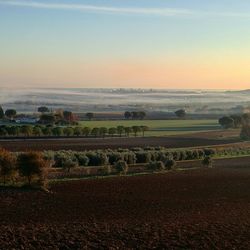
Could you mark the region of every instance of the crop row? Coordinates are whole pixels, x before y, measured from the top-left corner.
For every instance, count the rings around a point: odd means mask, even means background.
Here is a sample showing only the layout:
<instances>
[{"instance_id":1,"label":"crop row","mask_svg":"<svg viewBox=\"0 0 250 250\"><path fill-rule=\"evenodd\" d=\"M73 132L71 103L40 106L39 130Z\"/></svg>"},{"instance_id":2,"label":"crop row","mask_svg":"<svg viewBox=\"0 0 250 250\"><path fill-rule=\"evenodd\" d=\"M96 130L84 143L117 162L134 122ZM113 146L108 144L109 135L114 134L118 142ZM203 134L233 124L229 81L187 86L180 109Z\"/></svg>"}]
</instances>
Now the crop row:
<instances>
[{"instance_id":1,"label":"crop row","mask_svg":"<svg viewBox=\"0 0 250 250\"><path fill-rule=\"evenodd\" d=\"M45 159L50 161L52 166L58 168L70 168L76 166L98 166L113 165L119 161L123 161L130 165L133 164L143 164L147 163L160 161L165 162L171 160L177 161L196 160L202 159L207 156L212 156L210 157L219 156L248 155L250 154L250 148L218 148L220 149L212 148L196 149L170 150L166 148L160 147L147 147L145 148L136 148L128 149L108 150L85 151L81 152L73 151L44 151L43 154Z\"/></svg>"},{"instance_id":2,"label":"crop row","mask_svg":"<svg viewBox=\"0 0 250 250\"><path fill-rule=\"evenodd\" d=\"M153 171L157 171L170 170L176 167L176 161L198 160L202 160L202 164L206 166L212 166L212 158L216 156L249 155L250 153L250 148L217 148L170 150L166 148L158 147L154 148L150 147L143 148L126 149L108 150L85 151L81 152L71 151L55 151L33 152L21 153L23 152L13 153L9 152L3 149L0 150L0 182L6 183L7 182L14 182L23 178L27 180L30 185L32 180L36 180L40 185L46 183L48 170L52 171L54 169L63 169L67 172L71 172L71 169L85 167L93 167L90 169L97 169L98 174L105 175L112 173L119 174L126 174L130 166L137 164L142 165L144 170Z\"/></svg>"}]
</instances>

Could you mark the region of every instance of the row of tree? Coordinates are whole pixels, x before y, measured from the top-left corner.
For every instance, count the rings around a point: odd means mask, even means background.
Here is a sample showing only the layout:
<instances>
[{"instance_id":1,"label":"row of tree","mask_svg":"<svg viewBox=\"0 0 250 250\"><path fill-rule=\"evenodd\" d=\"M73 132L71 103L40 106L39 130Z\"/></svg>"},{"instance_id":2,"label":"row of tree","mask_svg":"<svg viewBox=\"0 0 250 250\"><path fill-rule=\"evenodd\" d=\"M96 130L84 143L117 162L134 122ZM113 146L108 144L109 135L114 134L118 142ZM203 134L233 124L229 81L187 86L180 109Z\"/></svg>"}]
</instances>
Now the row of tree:
<instances>
[{"instance_id":1,"label":"row of tree","mask_svg":"<svg viewBox=\"0 0 250 250\"><path fill-rule=\"evenodd\" d=\"M142 120L146 117L146 112L142 111L135 111L129 112L131 111L127 111L124 113L124 117L125 119Z\"/></svg>"},{"instance_id":2,"label":"row of tree","mask_svg":"<svg viewBox=\"0 0 250 250\"><path fill-rule=\"evenodd\" d=\"M126 111L124 114L124 118L127 119L131 119L138 120L136 119L142 120L146 117L146 113L143 111L137 111L129 112L131 111ZM175 115L179 118L185 118L186 116L186 111L184 109L180 109L176 111L175 110Z\"/></svg>"},{"instance_id":3,"label":"row of tree","mask_svg":"<svg viewBox=\"0 0 250 250\"><path fill-rule=\"evenodd\" d=\"M37 123L45 125L77 125L78 118L73 112L59 109L54 111L50 110L48 107L42 106L37 109L37 111L41 114L38 116L34 116L38 118L38 119ZM15 120L25 118L29 118L30 116L25 115L21 114L17 114L17 111L14 109L8 109L4 112L3 108L0 105L0 119L4 119L6 118L11 120Z\"/></svg>"},{"instance_id":4,"label":"row of tree","mask_svg":"<svg viewBox=\"0 0 250 250\"><path fill-rule=\"evenodd\" d=\"M244 140L250 140L250 113L244 113L246 114L238 115L225 116L219 119L219 123L222 127L226 129L233 128L241 128L240 137Z\"/></svg>"},{"instance_id":5,"label":"row of tree","mask_svg":"<svg viewBox=\"0 0 250 250\"><path fill-rule=\"evenodd\" d=\"M30 125L16 126L10 126L2 125L0 128L0 136L4 137L9 136L23 136L27 137L32 136L81 136L89 137L87 136L102 137L106 137L107 135L112 136L125 136L129 137L132 133L136 137L141 132L143 137L146 134L144 133L150 129L146 126L135 126L129 127L119 126L110 128L102 127L98 128L98 127L93 128L76 126L77 127L62 127L42 126L38 125L34 126Z\"/></svg>"},{"instance_id":6,"label":"row of tree","mask_svg":"<svg viewBox=\"0 0 250 250\"><path fill-rule=\"evenodd\" d=\"M246 114L238 115L233 115L221 117L219 120L219 124L224 128L226 129L231 128L239 128L245 125L246 125L250 124L250 113L244 113Z\"/></svg>"},{"instance_id":7,"label":"row of tree","mask_svg":"<svg viewBox=\"0 0 250 250\"><path fill-rule=\"evenodd\" d=\"M73 112L69 111L57 110L57 111L50 113L42 113L40 116L39 122L38 123L45 125L56 125L69 125L69 124L73 125L77 125L78 118Z\"/></svg>"},{"instance_id":8,"label":"row of tree","mask_svg":"<svg viewBox=\"0 0 250 250\"><path fill-rule=\"evenodd\" d=\"M154 149L150 150L139 148L131 148L133 149L103 150L98 150L86 151L78 152L69 150L69 151L64 150L60 151L45 151L43 155L45 159L51 162L53 167L58 168L70 168L70 166L79 166L83 167L88 166L96 166L115 165L119 160L125 161L128 165L135 164L144 164L152 162L159 161L165 162L169 160L179 161L194 160L202 159L207 156L213 156L219 152L212 148L206 149L179 150L171 151L165 147L160 150Z\"/></svg>"},{"instance_id":9,"label":"row of tree","mask_svg":"<svg viewBox=\"0 0 250 250\"><path fill-rule=\"evenodd\" d=\"M56 167L63 168L68 172L73 168L80 166L99 166L98 173L105 175L110 174L114 169L117 174L126 174L129 168L129 164L135 164L136 162L145 163L145 169L151 171L163 171L172 169L176 167L176 162L173 155L169 154L166 152L159 152L155 155L149 152L132 152L127 151L121 152L109 152L105 153L101 152L80 152L66 151L52 152L55 154L48 157L47 153L36 152L16 153L12 153L1 148L0 153L0 183L16 185L14 184L26 181L30 185L35 184L35 185L43 188L47 188L47 181L49 168L52 166ZM212 167L212 160L211 155L207 155L203 152L202 154L195 154L195 157L199 158L203 157L202 164L208 167Z\"/></svg>"},{"instance_id":10,"label":"row of tree","mask_svg":"<svg viewBox=\"0 0 250 250\"><path fill-rule=\"evenodd\" d=\"M2 119L6 117L10 119L14 118L15 117L17 113L15 109L7 109L5 112L1 106L0 107L0 119Z\"/></svg>"}]
</instances>

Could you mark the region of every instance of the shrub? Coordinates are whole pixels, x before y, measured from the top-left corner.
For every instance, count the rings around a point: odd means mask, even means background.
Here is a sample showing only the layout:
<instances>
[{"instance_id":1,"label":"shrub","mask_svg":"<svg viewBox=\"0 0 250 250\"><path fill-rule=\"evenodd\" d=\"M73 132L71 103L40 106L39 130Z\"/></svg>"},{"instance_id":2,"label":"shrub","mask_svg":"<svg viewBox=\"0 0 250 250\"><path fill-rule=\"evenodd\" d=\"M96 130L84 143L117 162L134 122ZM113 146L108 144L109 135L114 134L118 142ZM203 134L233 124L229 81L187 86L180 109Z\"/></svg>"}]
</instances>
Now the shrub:
<instances>
[{"instance_id":1,"label":"shrub","mask_svg":"<svg viewBox=\"0 0 250 250\"><path fill-rule=\"evenodd\" d=\"M130 150L135 152L139 152L143 151L143 149L139 147L134 147Z\"/></svg>"},{"instance_id":2,"label":"shrub","mask_svg":"<svg viewBox=\"0 0 250 250\"><path fill-rule=\"evenodd\" d=\"M85 136L89 136L90 132L91 132L91 128L87 127L84 127L82 130L82 134Z\"/></svg>"},{"instance_id":3,"label":"shrub","mask_svg":"<svg viewBox=\"0 0 250 250\"><path fill-rule=\"evenodd\" d=\"M134 152L126 152L124 153L123 154L123 160L127 162L127 164L135 164L136 162L136 156Z\"/></svg>"},{"instance_id":4,"label":"shrub","mask_svg":"<svg viewBox=\"0 0 250 250\"><path fill-rule=\"evenodd\" d=\"M54 157L55 155L54 151L48 150L50 151L44 151L43 154L43 159L49 162L53 165L54 161Z\"/></svg>"},{"instance_id":5,"label":"shrub","mask_svg":"<svg viewBox=\"0 0 250 250\"><path fill-rule=\"evenodd\" d=\"M161 171L165 170L165 166L163 162L161 161L151 161L153 162L149 162L146 166L146 169L153 171Z\"/></svg>"},{"instance_id":6,"label":"shrub","mask_svg":"<svg viewBox=\"0 0 250 250\"><path fill-rule=\"evenodd\" d=\"M74 135L78 136L82 135L83 130L82 127L75 127L74 130Z\"/></svg>"},{"instance_id":7,"label":"shrub","mask_svg":"<svg viewBox=\"0 0 250 250\"><path fill-rule=\"evenodd\" d=\"M158 161L160 158L161 152L155 151L147 151L151 153L151 161Z\"/></svg>"},{"instance_id":8,"label":"shrub","mask_svg":"<svg viewBox=\"0 0 250 250\"><path fill-rule=\"evenodd\" d=\"M180 154L181 156L180 151L174 151L173 154L173 158L175 161L179 161L180 159Z\"/></svg>"},{"instance_id":9,"label":"shrub","mask_svg":"<svg viewBox=\"0 0 250 250\"><path fill-rule=\"evenodd\" d=\"M70 170L78 166L78 162L75 160L71 159L67 159L63 162L63 166L62 167L68 172L70 172Z\"/></svg>"},{"instance_id":10,"label":"shrub","mask_svg":"<svg viewBox=\"0 0 250 250\"><path fill-rule=\"evenodd\" d=\"M87 154L86 152L86 156L89 158L89 166L102 166L107 165L109 164L109 160L106 154L101 152L89 152Z\"/></svg>"},{"instance_id":11,"label":"shrub","mask_svg":"<svg viewBox=\"0 0 250 250\"><path fill-rule=\"evenodd\" d=\"M192 157L193 155L193 159L199 159L200 158L199 155L199 151L195 149L194 151L193 149Z\"/></svg>"},{"instance_id":12,"label":"shrub","mask_svg":"<svg viewBox=\"0 0 250 250\"><path fill-rule=\"evenodd\" d=\"M224 129L233 128L235 127L234 121L231 117L225 116L219 119L219 123Z\"/></svg>"},{"instance_id":13,"label":"shrub","mask_svg":"<svg viewBox=\"0 0 250 250\"><path fill-rule=\"evenodd\" d=\"M187 150L186 153L186 158L187 160L191 160L194 159L193 156L193 151L191 150Z\"/></svg>"},{"instance_id":14,"label":"shrub","mask_svg":"<svg viewBox=\"0 0 250 250\"><path fill-rule=\"evenodd\" d=\"M180 156L179 160L181 161L186 160L187 157L186 152L187 151L182 150L184 151L180 151Z\"/></svg>"},{"instance_id":15,"label":"shrub","mask_svg":"<svg viewBox=\"0 0 250 250\"><path fill-rule=\"evenodd\" d=\"M20 175L27 178L28 183L30 186L35 177L40 185L44 185L46 181L47 177L47 171L48 165L47 161L44 160L41 153L30 151L32 152L18 154L17 163L18 170Z\"/></svg>"},{"instance_id":16,"label":"shrub","mask_svg":"<svg viewBox=\"0 0 250 250\"><path fill-rule=\"evenodd\" d=\"M168 151L166 151L165 154L165 158L168 160L173 159L173 153Z\"/></svg>"},{"instance_id":17,"label":"shrub","mask_svg":"<svg viewBox=\"0 0 250 250\"><path fill-rule=\"evenodd\" d=\"M16 171L16 160L15 156L11 153L5 150L1 150L0 153L0 177L3 178L3 182L5 186L7 180L11 180L15 175Z\"/></svg>"},{"instance_id":18,"label":"shrub","mask_svg":"<svg viewBox=\"0 0 250 250\"><path fill-rule=\"evenodd\" d=\"M166 150L165 149L165 147L158 146L153 149L156 151Z\"/></svg>"},{"instance_id":19,"label":"shrub","mask_svg":"<svg viewBox=\"0 0 250 250\"><path fill-rule=\"evenodd\" d=\"M216 154L216 149L211 148L208 148L204 149L204 152L205 156L212 156Z\"/></svg>"},{"instance_id":20,"label":"shrub","mask_svg":"<svg viewBox=\"0 0 250 250\"><path fill-rule=\"evenodd\" d=\"M75 153L75 157L77 158L79 166L88 166L89 162L89 158L87 157L85 153L80 152L76 152L78 153Z\"/></svg>"},{"instance_id":21,"label":"shrub","mask_svg":"<svg viewBox=\"0 0 250 250\"><path fill-rule=\"evenodd\" d=\"M160 161L164 162L170 159L173 159L173 154L170 152L166 151L162 151L157 153L157 157L153 157L151 158L155 158L156 161Z\"/></svg>"},{"instance_id":22,"label":"shrub","mask_svg":"<svg viewBox=\"0 0 250 250\"><path fill-rule=\"evenodd\" d=\"M213 163L213 161L211 157L209 156L205 156L203 160L202 161L203 166L208 167L212 167Z\"/></svg>"},{"instance_id":23,"label":"shrub","mask_svg":"<svg viewBox=\"0 0 250 250\"><path fill-rule=\"evenodd\" d=\"M198 149L199 158L203 158L204 156L205 155L204 150L200 149Z\"/></svg>"},{"instance_id":24,"label":"shrub","mask_svg":"<svg viewBox=\"0 0 250 250\"><path fill-rule=\"evenodd\" d=\"M67 127L63 129L63 133L67 136L71 136L74 135L74 129L70 127Z\"/></svg>"},{"instance_id":25,"label":"shrub","mask_svg":"<svg viewBox=\"0 0 250 250\"><path fill-rule=\"evenodd\" d=\"M169 170L171 170L175 168L176 166L176 161L172 159L168 160L165 162L166 169L167 168Z\"/></svg>"},{"instance_id":26,"label":"shrub","mask_svg":"<svg viewBox=\"0 0 250 250\"><path fill-rule=\"evenodd\" d=\"M242 140L249 140L250 138L250 126L248 125L244 125L241 130L240 136Z\"/></svg>"},{"instance_id":27,"label":"shrub","mask_svg":"<svg viewBox=\"0 0 250 250\"><path fill-rule=\"evenodd\" d=\"M0 128L0 136L2 136L3 137L8 135L8 133L6 129L7 128L1 127Z\"/></svg>"},{"instance_id":28,"label":"shrub","mask_svg":"<svg viewBox=\"0 0 250 250\"><path fill-rule=\"evenodd\" d=\"M156 149L153 147L148 146L143 148L145 149L143 150L148 151L154 151Z\"/></svg>"},{"instance_id":29,"label":"shrub","mask_svg":"<svg viewBox=\"0 0 250 250\"><path fill-rule=\"evenodd\" d=\"M130 152L130 150L126 148L119 148L115 151L122 153L126 152Z\"/></svg>"},{"instance_id":30,"label":"shrub","mask_svg":"<svg viewBox=\"0 0 250 250\"><path fill-rule=\"evenodd\" d=\"M126 162L121 160L117 162L116 162L114 166L116 170L119 174L126 174L128 170L128 166Z\"/></svg>"},{"instance_id":31,"label":"shrub","mask_svg":"<svg viewBox=\"0 0 250 250\"><path fill-rule=\"evenodd\" d=\"M109 159L109 164L112 165L113 165L120 160L123 160L123 154L122 154L118 152L109 152L107 155Z\"/></svg>"},{"instance_id":32,"label":"shrub","mask_svg":"<svg viewBox=\"0 0 250 250\"><path fill-rule=\"evenodd\" d=\"M59 127L55 127L52 129L52 133L54 136L58 136L58 137L63 135L63 128Z\"/></svg>"},{"instance_id":33,"label":"shrub","mask_svg":"<svg viewBox=\"0 0 250 250\"><path fill-rule=\"evenodd\" d=\"M48 126L42 128L42 133L46 136L51 136L52 134L52 128L50 127L46 127Z\"/></svg>"},{"instance_id":34,"label":"shrub","mask_svg":"<svg viewBox=\"0 0 250 250\"><path fill-rule=\"evenodd\" d=\"M151 153L149 152L142 151L140 152L135 152L136 158L136 162L139 163L149 163L151 160Z\"/></svg>"},{"instance_id":35,"label":"shrub","mask_svg":"<svg viewBox=\"0 0 250 250\"><path fill-rule=\"evenodd\" d=\"M76 157L72 151L59 151L55 153L54 160L55 162L54 167L59 168L63 168L69 171L70 171L71 168L78 166L78 161Z\"/></svg>"}]
</instances>

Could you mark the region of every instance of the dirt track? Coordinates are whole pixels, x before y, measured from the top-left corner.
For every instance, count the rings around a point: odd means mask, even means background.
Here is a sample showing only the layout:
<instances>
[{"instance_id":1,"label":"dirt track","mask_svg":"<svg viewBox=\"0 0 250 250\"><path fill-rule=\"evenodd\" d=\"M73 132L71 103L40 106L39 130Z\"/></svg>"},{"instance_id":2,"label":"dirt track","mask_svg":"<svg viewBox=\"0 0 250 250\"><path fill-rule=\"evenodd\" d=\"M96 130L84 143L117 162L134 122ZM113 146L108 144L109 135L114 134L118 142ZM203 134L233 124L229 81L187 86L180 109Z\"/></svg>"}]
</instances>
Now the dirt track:
<instances>
[{"instance_id":1,"label":"dirt track","mask_svg":"<svg viewBox=\"0 0 250 250\"><path fill-rule=\"evenodd\" d=\"M43 140L45 139L37 140L27 140L5 141L0 141L0 146L1 146L11 151L41 150L73 150L77 151L97 149L103 149L108 148L115 149L120 147L123 148L139 147L150 146L160 146L176 148L185 147L206 146L211 145L226 144L238 142L240 140L234 139L211 139L200 137L194 136L184 137L186 136L179 137L175 137L156 137L134 138L124 138L88 139L85 138L81 139L65 139Z\"/></svg>"},{"instance_id":2,"label":"dirt track","mask_svg":"<svg viewBox=\"0 0 250 250\"><path fill-rule=\"evenodd\" d=\"M22 249L82 249L86 247L94 249L120 248L125 249L131 248L150 249L156 248L161 249L250 249L250 168L217 168L213 169L193 170L165 174L131 177L109 178L101 180L90 180L59 183L52 186L52 195L36 191L0 190L0 201L0 248L5 249L17 248Z\"/></svg>"}]
</instances>

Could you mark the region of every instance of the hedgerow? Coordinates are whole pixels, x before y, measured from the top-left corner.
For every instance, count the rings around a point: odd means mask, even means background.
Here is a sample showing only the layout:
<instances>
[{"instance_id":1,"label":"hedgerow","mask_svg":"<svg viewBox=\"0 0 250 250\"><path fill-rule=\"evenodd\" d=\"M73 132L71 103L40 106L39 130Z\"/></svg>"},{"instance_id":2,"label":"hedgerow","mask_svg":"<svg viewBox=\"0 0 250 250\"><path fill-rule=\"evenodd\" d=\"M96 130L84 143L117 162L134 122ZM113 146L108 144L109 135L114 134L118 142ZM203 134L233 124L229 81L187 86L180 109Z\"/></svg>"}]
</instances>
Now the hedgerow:
<instances>
[{"instance_id":1,"label":"hedgerow","mask_svg":"<svg viewBox=\"0 0 250 250\"><path fill-rule=\"evenodd\" d=\"M153 161L149 162L146 166L146 169L153 171L161 171L165 170L165 164L161 161Z\"/></svg>"},{"instance_id":2,"label":"hedgerow","mask_svg":"<svg viewBox=\"0 0 250 250\"><path fill-rule=\"evenodd\" d=\"M250 155L250 147L227 147L219 146L215 148L183 149L170 149L161 147L160 149L153 147L126 149L111 150L111 149L87 151L78 152L69 150L36 152L30 152L26 153L18 152L12 153L5 150L0 150L0 183L5 184L11 184L21 180L24 183L26 179L30 185L35 180L36 185L43 186L46 182L46 170L50 167L66 169L65 174L78 166L83 167L82 171L86 172L86 175L92 175L92 170L99 175L108 175L114 171L119 173L126 174L128 170L128 166L137 164L142 165L148 170L155 171L169 170L174 169L178 161L195 160L201 160L201 164L208 167L212 166L214 156L226 157L231 156ZM90 167L98 167L95 169Z\"/></svg>"},{"instance_id":3,"label":"hedgerow","mask_svg":"<svg viewBox=\"0 0 250 250\"><path fill-rule=\"evenodd\" d=\"M54 151L46 151L43 153L44 159L54 162L53 167L64 167L66 161L72 161L76 163L76 166L80 166L85 167L90 166L94 166L115 165L119 161L124 161L128 164L144 164L152 162L162 161L164 163L171 160L177 161L194 160L199 160L204 159L205 156L213 156L244 155L250 154L250 148L220 148L190 149L186 150L182 149L171 150L166 148L161 147L161 150L154 150L157 148L151 147L142 148L122 149L113 150L109 149L105 150L98 150L78 152L70 151L65 151L65 150L53 152Z\"/></svg>"}]
</instances>

